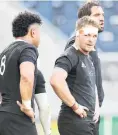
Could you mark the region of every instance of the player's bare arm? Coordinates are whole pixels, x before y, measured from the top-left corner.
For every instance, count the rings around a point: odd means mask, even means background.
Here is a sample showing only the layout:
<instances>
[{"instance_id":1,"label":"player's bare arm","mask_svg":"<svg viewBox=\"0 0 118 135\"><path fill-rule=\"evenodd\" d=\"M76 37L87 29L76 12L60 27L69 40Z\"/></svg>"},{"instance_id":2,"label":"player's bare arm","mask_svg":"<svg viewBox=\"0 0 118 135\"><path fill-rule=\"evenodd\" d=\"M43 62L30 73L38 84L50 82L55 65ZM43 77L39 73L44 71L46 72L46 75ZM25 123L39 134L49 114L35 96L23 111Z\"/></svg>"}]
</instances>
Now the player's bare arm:
<instances>
[{"instance_id":1,"label":"player's bare arm","mask_svg":"<svg viewBox=\"0 0 118 135\"><path fill-rule=\"evenodd\" d=\"M66 82L66 77L67 79L68 74L64 69L56 67L54 70L50 80L50 83L58 97L67 105L73 109L73 111L81 117L85 117L87 116L86 111L83 110L86 109L88 108L80 107L79 108L78 102L77 104L75 99L70 92L70 91Z\"/></svg>"},{"instance_id":2,"label":"player's bare arm","mask_svg":"<svg viewBox=\"0 0 118 135\"><path fill-rule=\"evenodd\" d=\"M20 65L20 76L21 74L20 81L20 91L22 102L22 104L19 102L16 103L20 106L21 111L23 112L27 115L32 118L34 118L34 114L33 110L31 106L32 90L33 90L34 78L34 73L35 67L33 63L31 62L22 62Z\"/></svg>"}]
</instances>

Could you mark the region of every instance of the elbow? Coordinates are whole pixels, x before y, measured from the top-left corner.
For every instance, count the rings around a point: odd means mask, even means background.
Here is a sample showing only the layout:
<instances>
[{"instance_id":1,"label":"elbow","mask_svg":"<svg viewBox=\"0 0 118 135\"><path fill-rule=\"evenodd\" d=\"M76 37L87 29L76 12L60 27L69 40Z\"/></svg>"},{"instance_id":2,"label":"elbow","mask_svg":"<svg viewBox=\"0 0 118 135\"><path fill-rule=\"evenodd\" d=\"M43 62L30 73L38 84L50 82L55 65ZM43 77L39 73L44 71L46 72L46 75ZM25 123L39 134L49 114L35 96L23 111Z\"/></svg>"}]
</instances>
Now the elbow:
<instances>
[{"instance_id":1,"label":"elbow","mask_svg":"<svg viewBox=\"0 0 118 135\"><path fill-rule=\"evenodd\" d=\"M34 79L34 74L30 73L25 73L27 74L21 74L21 78L24 82L28 82L31 83Z\"/></svg>"},{"instance_id":2,"label":"elbow","mask_svg":"<svg viewBox=\"0 0 118 135\"><path fill-rule=\"evenodd\" d=\"M50 84L52 87L56 84L55 83L53 75L50 79Z\"/></svg>"},{"instance_id":3,"label":"elbow","mask_svg":"<svg viewBox=\"0 0 118 135\"><path fill-rule=\"evenodd\" d=\"M58 82L56 77L54 76L53 75L50 79L50 85L54 88L56 85L57 87L57 82Z\"/></svg>"}]
</instances>

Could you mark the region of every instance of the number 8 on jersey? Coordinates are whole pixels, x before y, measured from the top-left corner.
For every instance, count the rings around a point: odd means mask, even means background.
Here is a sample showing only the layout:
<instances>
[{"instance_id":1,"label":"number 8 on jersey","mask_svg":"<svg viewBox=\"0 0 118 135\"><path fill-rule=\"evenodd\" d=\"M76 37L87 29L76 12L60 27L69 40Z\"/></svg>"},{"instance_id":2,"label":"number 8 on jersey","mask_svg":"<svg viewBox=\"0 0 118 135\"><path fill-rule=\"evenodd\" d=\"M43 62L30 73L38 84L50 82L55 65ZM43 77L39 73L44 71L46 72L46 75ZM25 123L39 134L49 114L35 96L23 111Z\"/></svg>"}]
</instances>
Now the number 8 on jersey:
<instances>
[{"instance_id":1,"label":"number 8 on jersey","mask_svg":"<svg viewBox=\"0 0 118 135\"><path fill-rule=\"evenodd\" d=\"M5 71L5 68L6 56L4 55L1 60L0 65L0 75L4 76L3 75Z\"/></svg>"}]
</instances>

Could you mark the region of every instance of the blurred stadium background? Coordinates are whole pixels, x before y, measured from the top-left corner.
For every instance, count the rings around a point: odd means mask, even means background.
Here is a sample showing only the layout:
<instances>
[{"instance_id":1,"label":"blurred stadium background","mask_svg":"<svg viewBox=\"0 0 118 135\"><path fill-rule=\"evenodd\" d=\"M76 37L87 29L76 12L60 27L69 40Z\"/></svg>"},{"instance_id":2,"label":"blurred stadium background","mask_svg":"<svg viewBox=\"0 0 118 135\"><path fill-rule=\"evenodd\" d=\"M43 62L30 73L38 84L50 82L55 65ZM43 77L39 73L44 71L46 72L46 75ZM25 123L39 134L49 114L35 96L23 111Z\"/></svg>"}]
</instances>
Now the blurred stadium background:
<instances>
[{"instance_id":1,"label":"blurred stadium background","mask_svg":"<svg viewBox=\"0 0 118 135\"><path fill-rule=\"evenodd\" d=\"M0 52L11 42L13 41L11 30L11 22L15 15L22 11L26 10L30 10L30 11L39 13L43 21L43 24L41 28L41 44L39 48L39 55L38 66L44 74L46 80L46 84L49 102L51 107L52 117L52 135L59 135L56 122L58 115L58 110L59 112L61 102L57 97L49 84L49 79L52 72L55 59L58 57L63 50L68 39L73 33L75 24L77 17L77 12L79 8L86 0L78 1L20 1L16 1L0 1L0 19L1 17L0 26ZM97 47L99 53L99 57L101 58L102 67L103 83L105 94L105 99L101 111L100 135L118 135L118 78L118 1L101 1L101 5L103 6L105 14L105 27L104 32L101 33L98 38ZM36 108L36 114L37 128L41 135L43 135L42 129L39 123L38 116L38 112Z\"/></svg>"}]
</instances>

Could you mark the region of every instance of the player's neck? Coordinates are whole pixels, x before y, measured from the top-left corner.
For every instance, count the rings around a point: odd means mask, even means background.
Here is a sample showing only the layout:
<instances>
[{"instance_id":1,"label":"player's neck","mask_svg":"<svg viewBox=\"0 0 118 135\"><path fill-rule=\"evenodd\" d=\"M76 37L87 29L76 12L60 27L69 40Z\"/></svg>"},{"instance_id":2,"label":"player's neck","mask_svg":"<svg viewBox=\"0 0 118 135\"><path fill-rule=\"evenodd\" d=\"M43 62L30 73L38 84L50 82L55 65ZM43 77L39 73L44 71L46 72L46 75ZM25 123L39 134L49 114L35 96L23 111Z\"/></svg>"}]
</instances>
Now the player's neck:
<instances>
[{"instance_id":1,"label":"player's neck","mask_svg":"<svg viewBox=\"0 0 118 135\"><path fill-rule=\"evenodd\" d=\"M26 37L17 37L16 40L27 42L27 43L32 44L32 42L30 38Z\"/></svg>"},{"instance_id":2,"label":"player's neck","mask_svg":"<svg viewBox=\"0 0 118 135\"><path fill-rule=\"evenodd\" d=\"M85 55L89 55L89 52L84 51L84 50L79 47L79 50Z\"/></svg>"},{"instance_id":3,"label":"player's neck","mask_svg":"<svg viewBox=\"0 0 118 135\"><path fill-rule=\"evenodd\" d=\"M76 44L74 43L72 46L77 50L78 50L78 48Z\"/></svg>"},{"instance_id":4,"label":"player's neck","mask_svg":"<svg viewBox=\"0 0 118 135\"><path fill-rule=\"evenodd\" d=\"M80 50L80 52L81 52L85 55L89 55L89 52L87 52L82 49L81 48L77 42L75 40L75 44L74 42L73 46L76 50Z\"/></svg>"}]
</instances>

